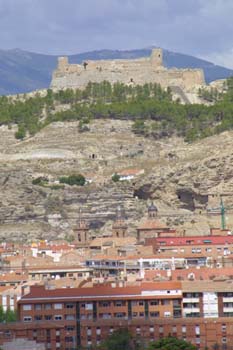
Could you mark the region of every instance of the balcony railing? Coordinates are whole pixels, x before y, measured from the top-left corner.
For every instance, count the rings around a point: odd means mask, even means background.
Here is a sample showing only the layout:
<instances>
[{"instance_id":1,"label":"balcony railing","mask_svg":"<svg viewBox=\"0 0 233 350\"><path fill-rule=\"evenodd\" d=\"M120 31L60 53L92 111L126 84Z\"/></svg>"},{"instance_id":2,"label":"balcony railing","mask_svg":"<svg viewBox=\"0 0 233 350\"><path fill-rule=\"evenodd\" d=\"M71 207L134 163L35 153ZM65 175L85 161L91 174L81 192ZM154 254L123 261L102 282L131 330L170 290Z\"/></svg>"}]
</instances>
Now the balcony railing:
<instances>
[{"instance_id":1,"label":"balcony railing","mask_svg":"<svg viewBox=\"0 0 233 350\"><path fill-rule=\"evenodd\" d=\"M183 303L198 303L200 299L199 297L184 297L183 299Z\"/></svg>"}]
</instances>

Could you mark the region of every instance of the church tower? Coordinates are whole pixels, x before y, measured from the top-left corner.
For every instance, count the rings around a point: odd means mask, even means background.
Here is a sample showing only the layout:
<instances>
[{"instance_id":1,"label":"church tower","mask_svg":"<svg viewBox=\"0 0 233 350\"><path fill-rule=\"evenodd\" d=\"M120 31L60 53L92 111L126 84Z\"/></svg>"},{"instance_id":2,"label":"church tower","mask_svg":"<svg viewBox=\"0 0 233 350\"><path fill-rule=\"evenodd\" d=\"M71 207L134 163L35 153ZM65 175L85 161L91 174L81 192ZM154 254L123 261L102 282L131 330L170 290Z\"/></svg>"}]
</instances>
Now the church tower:
<instances>
[{"instance_id":1,"label":"church tower","mask_svg":"<svg viewBox=\"0 0 233 350\"><path fill-rule=\"evenodd\" d=\"M76 228L74 229L75 235L75 240L79 246L85 246L89 244L89 226L87 222L83 219L82 214L81 207L79 210L79 216Z\"/></svg>"},{"instance_id":2,"label":"church tower","mask_svg":"<svg viewBox=\"0 0 233 350\"><path fill-rule=\"evenodd\" d=\"M148 219L155 219L157 217L158 211L157 207L155 206L153 202L148 206Z\"/></svg>"},{"instance_id":3,"label":"church tower","mask_svg":"<svg viewBox=\"0 0 233 350\"><path fill-rule=\"evenodd\" d=\"M116 213L116 218L112 226L112 231L113 237L122 238L126 237L127 227L125 220L125 217L123 209L120 205L119 207L118 205Z\"/></svg>"}]
</instances>

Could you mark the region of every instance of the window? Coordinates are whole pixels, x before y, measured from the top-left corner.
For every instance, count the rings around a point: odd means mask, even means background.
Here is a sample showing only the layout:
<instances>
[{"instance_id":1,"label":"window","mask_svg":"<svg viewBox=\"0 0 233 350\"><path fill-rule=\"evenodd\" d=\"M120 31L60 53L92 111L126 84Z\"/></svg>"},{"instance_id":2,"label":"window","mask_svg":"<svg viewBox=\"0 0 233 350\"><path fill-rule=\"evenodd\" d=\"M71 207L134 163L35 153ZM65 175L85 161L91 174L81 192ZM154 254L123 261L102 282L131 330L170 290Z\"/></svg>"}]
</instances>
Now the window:
<instances>
[{"instance_id":1,"label":"window","mask_svg":"<svg viewBox=\"0 0 233 350\"><path fill-rule=\"evenodd\" d=\"M115 301L114 304L115 306L120 307L125 305L125 302L121 301Z\"/></svg>"},{"instance_id":2,"label":"window","mask_svg":"<svg viewBox=\"0 0 233 350\"><path fill-rule=\"evenodd\" d=\"M48 303L46 303L44 307L46 309L44 310L48 310L52 309L52 304Z\"/></svg>"},{"instance_id":3,"label":"window","mask_svg":"<svg viewBox=\"0 0 233 350\"><path fill-rule=\"evenodd\" d=\"M62 303L55 303L54 305L54 309L58 309L56 310L61 309L62 309Z\"/></svg>"},{"instance_id":4,"label":"window","mask_svg":"<svg viewBox=\"0 0 233 350\"><path fill-rule=\"evenodd\" d=\"M60 330L56 330L56 336L60 336Z\"/></svg>"},{"instance_id":5,"label":"window","mask_svg":"<svg viewBox=\"0 0 233 350\"><path fill-rule=\"evenodd\" d=\"M137 312L133 312L132 315L133 317L137 317L138 315L138 313Z\"/></svg>"},{"instance_id":6,"label":"window","mask_svg":"<svg viewBox=\"0 0 233 350\"><path fill-rule=\"evenodd\" d=\"M109 307L110 306L110 302L104 301L103 302L99 302L99 306L102 307Z\"/></svg>"},{"instance_id":7,"label":"window","mask_svg":"<svg viewBox=\"0 0 233 350\"><path fill-rule=\"evenodd\" d=\"M226 324L222 324L222 332L226 332Z\"/></svg>"},{"instance_id":8,"label":"window","mask_svg":"<svg viewBox=\"0 0 233 350\"><path fill-rule=\"evenodd\" d=\"M111 319L111 313L102 313L104 314L99 314L99 317L103 319Z\"/></svg>"},{"instance_id":9,"label":"window","mask_svg":"<svg viewBox=\"0 0 233 350\"><path fill-rule=\"evenodd\" d=\"M65 338L65 342L73 342L73 337L71 336L66 336Z\"/></svg>"},{"instance_id":10,"label":"window","mask_svg":"<svg viewBox=\"0 0 233 350\"><path fill-rule=\"evenodd\" d=\"M126 316L126 314L122 312L123 313L119 312L121 313L116 313L115 312L114 317L118 318L122 318Z\"/></svg>"},{"instance_id":11,"label":"window","mask_svg":"<svg viewBox=\"0 0 233 350\"><path fill-rule=\"evenodd\" d=\"M142 306L144 305L144 301L139 301L139 305Z\"/></svg>"},{"instance_id":12,"label":"window","mask_svg":"<svg viewBox=\"0 0 233 350\"><path fill-rule=\"evenodd\" d=\"M86 303L85 306L85 310L93 310L93 303Z\"/></svg>"},{"instance_id":13,"label":"window","mask_svg":"<svg viewBox=\"0 0 233 350\"><path fill-rule=\"evenodd\" d=\"M101 334L101 330L100 327L97 327L96 330L96 334L99 335Z\"/></svg>"},{"instance_id":14,"label":"window","mask_svg":"<svg viewBox=\"0 0 233 350\"><path fill-rule=\"evenodd\" d=\"M28 316L27 316L25 317L24 318L24 322L31 322L32 321L32 317Z\"/></svg>"},{"instance_id":15,"label":"window","mask_svg":"<svg viewBox=\"0 0 233 350\"><path fill-rule=\"evenodd\" d=\"M58 321L62 320L62 315L55 315L54 318L54 320Z\"/></svg>"},{"instance_id":16,"label":"window","mask_svg":"<svg viewBox=\"0 0 233 350\"><path fill-rule=\"evenodd\" d=\"M158 305L158 301L156 300L152 301L151 300L150 305Z\"/></svg>"},{"instance_id":17,"label":"window","mask_svg":"<svg viewBox=\"0 0 233 350\"><path fill-rule=\"evenodd\" d=\"M67 326L65 327L66 331L74 331L75 327L73 326Z\"/></svg>"},{"instance_id":18,"label":"window","mask_svg":"<svg viewBox=\"0 0 233 350\"><path fill-rule=\"evenodd\" d=\"M169 305L170 304L170 300L166 299L165 299L161 301L161 304L164 305Z\"/></svg>"},{"instance_id":19,"label":"window","mask_svg":"<svg viewBox=\"0 0 233 350\"><path fill-rule=\"evenodd\" d=\"M150 326L150 331L151 333L154 332L154 326Z\"/></svg>"},{"instance_id":20,"label":"window","mask_svg":"<svg viewBox=\"0 0 233 350\"><path fill-rule=\"evenodd\" d=\"M37 311L42 309L42 305L40 304L35 304L35 310Z\"/></svg>"},{"instance_id":21,"label":"window","mask_svg":"<svg viewBox=\"0 0 233 350\"><path fill-rule=\"evenodd\" d=\"M167 311L164 312L164 317L170 317L171 316L171 312Z\"/></svg>"},{"instance_id":22,"label":"window","mask_svg":"<svg viewBox=\"0 0 233 350\"><path fill-rule=\"evenodd\" d=\"M177 327L175 326L172 327L172 332L175 333L177 332Z\"/></svg>"},{"instance_id":23,"label":"window","mask_svg":"<svg viewBox=\"0 0 233 350\"><path fill-rule=\"evenodd\" d=\"M144 312L139 312L139 317L144 317Z\"/></svg>"},{"instance_id":24,"label":"window","mask_svg":"<svg viewBox=\"0 0 233 350\"><path fill-rule=\"evenodd\" d=\"M74 308L74 304L73 304L69 303L71 304L67 304L64 306L68 309L73 309Z\"/></svg>"},{"instance_id":25,"label":"window","mask_svg":"<svg viewBox=\"0 0 233 350\"><path fill-rule=\"evenodd\" d=\"M159 317L159 312L150 312L150 317Z\"/></svg>"},{"instance_id":26,"label":"window","mask_svg":"<svg viewBox=\"0 0 233 350\"><path fill-rule=\"evenodd\" d=\"M182 325L182 333L186 333L186 326L184 325Z\"/></svg>"},{"instance_id":27,"label":"window","mask_svg":"<svg viewBox=\"0 0 233 350\"><path fill-rule=\"evenodd\" d=\"M65 315L65 319L68 320L75 320L75 316L73 315Z\"/></svg>"},{"instance_id":28,"label":"window","mask_svg":"<svg viewBox=\"0 0 233 350\"><path fill-rule=\"evenodd\" d=\"M163 326L159 326L159 333L163 333Z\"/></svg>"},{"instance_id":29,"label":"window","mask_svg":"<svg viewBox=\"0 0 233 350\"><path fill-rule=\"evenodd\" d=\"M52 315L45 315L45 320L52 320Z\"/></svg>"},{"instance_id":30,"label":"window","mask_svg":"<svg viewBox=\"0 0 233 350\"><path fill-rule=\"evenodd\" d=\"M195 331L196 335L200 335L200 326L198 325L195 326Z\"/></svg>"},{"instance_id":31,"label":"window","mask_svg":"<svg viewBox=\"0 0 233 350\"><path fill-rule=\"evenodd\" d=\"M28 304L24 304L26 305L23 305L23 310L26 311L30 311L32 309L32 305Z\"/></svg>"},{"instance_id":32,"label":"window","mask_svg":"<svg viewBox=\"0 0 233 350\"><path fill-rule=\"evenodd\" d=\"M42 315L36 315L34 319L36 320L34 321L41 321L42 319Z\"/></svg>"}]
</instances>

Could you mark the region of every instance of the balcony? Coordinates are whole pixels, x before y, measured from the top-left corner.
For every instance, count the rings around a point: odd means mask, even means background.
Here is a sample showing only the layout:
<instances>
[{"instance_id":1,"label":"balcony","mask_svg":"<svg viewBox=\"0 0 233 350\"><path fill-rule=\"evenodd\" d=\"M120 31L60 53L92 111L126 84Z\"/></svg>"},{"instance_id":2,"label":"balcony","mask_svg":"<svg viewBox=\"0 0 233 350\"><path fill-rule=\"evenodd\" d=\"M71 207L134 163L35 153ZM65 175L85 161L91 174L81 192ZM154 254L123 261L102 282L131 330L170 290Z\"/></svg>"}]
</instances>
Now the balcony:
<instances>
[{"instance_id":1,"label":"balcony","mask_svg":"<svg viewBox=\"0 0 233 350\"><path fill-rule=\"evenodd\" d=\"M223 307L223 312L225 313L229 312L233 312L233 307L232 306L230 307Z\"/></svg>"},{"instance_id":2,"label":"balcony","mask_svg":"<svg viewBox=\"0 0 233 350\"><path fill-rule=\"evenodd\" d=\"M193 313L199 313L200 312L200 308L196 307L190 307L188 308L183 308L183 312L184 314Z\"/></svg>"},{"instance_id":3,"label":"balcony","mask_svg":"<svg viewBox=\"0 0 233 350\"><path fill-rule=\"evenodd\" d=\"M183 299L183 303L199 303L200 299L199 297L184 297Z\"/></svg>"},{"instance_id":4,"label":"balcony","mask_svg":"<svg viewBox=\"0 0 233 350\"><path fill-rule=\"evenodd\" d=\"M231 301L233 304L233 297L223 297L223 303L228 302L230 303Z\"/></svg>"}]
</instances>

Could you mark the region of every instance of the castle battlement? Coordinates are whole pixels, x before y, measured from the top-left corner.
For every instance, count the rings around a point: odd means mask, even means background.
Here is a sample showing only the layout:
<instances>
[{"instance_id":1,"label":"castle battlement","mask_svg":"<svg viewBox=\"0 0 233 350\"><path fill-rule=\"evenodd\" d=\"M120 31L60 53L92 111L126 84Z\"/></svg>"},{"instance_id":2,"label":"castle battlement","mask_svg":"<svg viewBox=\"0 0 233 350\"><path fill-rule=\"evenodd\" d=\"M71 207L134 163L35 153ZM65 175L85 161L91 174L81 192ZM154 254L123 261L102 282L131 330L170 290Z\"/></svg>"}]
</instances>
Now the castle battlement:
<instances>
[{"instance_id":1,"label":"castle battlement","mask_svg":"<svg viewBox=\"0 0 233 350\"><path fill-rule=\"evenodd\" d=\"M166 88L169 86L177 86L186 91L189 91L196 87L205 85L204 74L202 69L168 69L163 66L163 50L158 48L159 49L153 49L150 57L134 59L100 60L96 61L92 60L88 60L80 64L69 64L68 57L58 57L58 65L53 74L51 85L52 89L78 88L83 89L90 82L94 82L99 83L103 81L108 81L113 84L117 82L128 84L142 85L146 83L157 83Z\"/></svg>"}]
</instances>

